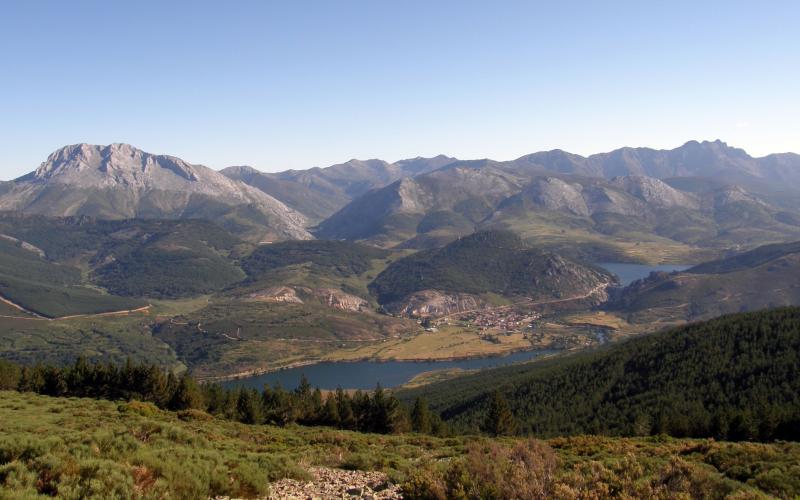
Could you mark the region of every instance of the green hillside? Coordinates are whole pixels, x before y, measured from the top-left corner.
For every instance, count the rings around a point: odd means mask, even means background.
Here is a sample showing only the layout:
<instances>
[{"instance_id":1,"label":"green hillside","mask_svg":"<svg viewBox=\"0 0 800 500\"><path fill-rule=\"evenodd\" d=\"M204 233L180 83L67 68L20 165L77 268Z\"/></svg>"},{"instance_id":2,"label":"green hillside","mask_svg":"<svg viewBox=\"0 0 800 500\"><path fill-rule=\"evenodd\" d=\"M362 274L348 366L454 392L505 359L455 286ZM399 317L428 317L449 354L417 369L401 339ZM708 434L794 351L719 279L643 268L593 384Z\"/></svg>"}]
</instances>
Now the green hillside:
<instances>
[{"instance_id":1,"label":"green hillside","mask_svg":"<svg viewBox=\"0 0 800 500\"><path fill-rule=\"evenodd\" d=\"M744 253L698 265L680 273L657 273L634 283L617 294L607 306L611 309L627 315L629 322L644 323L657 320L688 320L707 319L729 313L800 304L800 243L764 245Z\"/></svg>"},{"instance_id":2,"label":"green hillside","mask_svg":"<svg viewBox=\"0 0 800 500\"><path fill-rule=\"evenodd\" d=\"M136 308L145 305L143 301L104 294L94 289L82 286L80 269L47 261L34 251L23 248L17 243L5 238L0 238L0 295L20 306L43 316L54 317L77 314L85 314ZM14 313L24 316L24 312Z\"/></svg>"},{"instance_id":3,"label":"green hillside","mask_svg":"<svg viewBox=\"0 0 800 500\"><path fill-rule=\"evenodd\" d=\"M325 269L327 273L341 277L346 277L361 274L370 269L372 261L376 259L384 258L390 255L388 251L351 242L343 241L309 240L311 241L289 241L260 246L242 261L242 266L250 280L257 280L280 268L300 264L309 264L320 269Z\"/></svg>"},{"instance_id":4,"label":"green hillside","mask_svg":"<svg viewBox=\"0 0 800 500\"><path fill-rule=\"evenodd\" d=\"M370 285L370 290L382 304L401 300L411 293L427 289L477 294L490 292L508 296L525 295L552 297L563 297L586 291L605 281L610 281L612 277L603 271L576 263L555 255L526 247L517 235L507 231L485 231L461 238L440 249L421 251L392 263Z\"/></svg>"},{"instance_id":5,"label":"green hillside","mask_svg":"<svg viewBox=\"0 0 800 500\"><path fill-rule=\"evenodd\" d=\"M614 435L644 435L665 433L676 436L697 436L733 439L800 439L800 325L800 308L786 308L761 312L733 315L637 338L597 350L536 363L497 369L401 393L401 397L408 400L423 394L448 422L464 428L477 428L485 417L491 392L498 389L513 409L520 431L542 436L594 433Z\"/></svg>"},{"instance_id":6,"label":"green hillside","mask_svg":"<svg viewBox=\"0 0 800 500\"><path fill-rule=\"evenodd\" d=\"M744 253L713 261L704 263L690 268L686 272L697 274L712 274L729 273L756 267L789 254L800 253L800 241L791 243L766 245Z\"/></svg>"},{"instance_id":7,"label":"green hillside","mask_svg":"<svg viewBox=\"0 0 800 500\"><path fill-rule=\"evenodd\" d=\"M241 240L213 223L201 220L98 220L86 217L53 218L5 214L0 217L0 232L32 245L44 253L48 261L76 266L87 272L88 281L118 295L144 297L170 298L194 296L219 290L244 278L244 273L229 256L243 245Z\"/></svg>"}]
</instances>

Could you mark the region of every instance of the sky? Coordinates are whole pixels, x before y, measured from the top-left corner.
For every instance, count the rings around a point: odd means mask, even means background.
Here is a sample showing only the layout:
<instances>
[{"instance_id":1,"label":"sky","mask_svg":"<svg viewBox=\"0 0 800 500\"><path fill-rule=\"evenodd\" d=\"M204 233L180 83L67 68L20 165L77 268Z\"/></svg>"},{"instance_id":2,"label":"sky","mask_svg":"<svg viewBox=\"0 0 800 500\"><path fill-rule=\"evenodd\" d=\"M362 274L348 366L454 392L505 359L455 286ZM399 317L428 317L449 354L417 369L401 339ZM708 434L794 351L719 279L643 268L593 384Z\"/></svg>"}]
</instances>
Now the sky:
<instances>
[{"instance_id":1,"label":"sky","mask_svg":"<svg viewBox=\"0 0 800 500\"><path fill-rule=\"evenodd\" d=\"M512 159L531 152L558 148L585 155L628 145L671 148L690 140L723 140L756 155L800 150L800 7L799 1L493 1L234 1L228 2L7 0L0 14L0 179L12 179L37 167L51 152L67 144L126 142L152 153L170 154L215 168L245 164L267 171L327 166L354 158L397 159L442 154L463 158Z\"/></svg>"}]
</instances>

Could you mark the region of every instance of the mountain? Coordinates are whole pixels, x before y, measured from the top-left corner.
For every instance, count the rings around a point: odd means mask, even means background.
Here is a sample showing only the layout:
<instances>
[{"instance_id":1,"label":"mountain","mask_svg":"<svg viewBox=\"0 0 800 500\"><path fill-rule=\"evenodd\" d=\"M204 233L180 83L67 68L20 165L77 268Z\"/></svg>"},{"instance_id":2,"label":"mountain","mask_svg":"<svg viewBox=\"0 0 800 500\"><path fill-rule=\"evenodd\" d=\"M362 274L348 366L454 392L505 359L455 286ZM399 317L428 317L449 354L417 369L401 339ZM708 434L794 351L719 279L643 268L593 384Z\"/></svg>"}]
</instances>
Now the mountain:
<instances>
[{"instance_id":1,"label":"mountain","mask_svg":"<svg viewBox=\"0 0 800 500\"><path fill-rule=\"evenodd\" d=\"M610 308L627 314L630 320L636 322L647 322L656 319L686 320L705 319L727 313L790 305L800 305L800 242L762 246L750 251L695 266L681 273L653 273L647 278L633 283L620 292L610 304Z\"/></svg>"},{"instance_id":2,"label":"mountain","mask_svg":"<svg viewBox=\"0 0 800 500\"><path fill-rule=\"evenodd\" d=\"M536 363L493 369L412 390L402 391L397 395L408 402L421 395L448 421L463 429L476 429L484 419L493 392L498 391L508 402L516 418L520 432L541 436L585 434L632 435L668 434L674 436L712 437L731 440L774 439L798 440L800 436L800 378L796 376L800 354L800 308L787 308L728 316L635 338L593 351L558 357Z\"/></svg>"},{"instance_id":3,"label":"mountain","mask_svg":"<svg viewBox=\"0 0 800 500\"><path fill-rule=\"evenodd\" d=\"M176 157L150 154L126 144L103 146L79 144L65 147L53 153L36 170L18 179L0 195L0 209L56 216L85 215L106 219L149 218L173 219L202 218L213 220L228 229L256 240L305 239L311 237L304 228L306 221L304 216L268 195L243 183L232 180L217 172L201 165L192 165Z\"/></svg>"},{"instance_id":4,"label":"mountain","mask_svg":"<svg viewBox=\"0 0 800 500\"><path fill-rule=\"evenodd\" d=\"M268 173L260 172L248 166L236 166L223 169L221 173L230 178L244 182L283 202L287 205L307 216L310 220L318 222L331 215L353 199L371 189L382 187L404 177L411 177L434 170L452 163L457 160L443 155L430 158L419 157L390 163L375 159L365 161L353 159L347 162L324 168L314 168L306 170L292 170L276 173Z\"/></svg>"},{"instance_id":5,"label":"mountain","mask_svg":"<svg viewBox=\"0 0 800 500\"><path fill-rule=\"evenodd\" d=\"M585 157L558 150L529 154L507 163L509 168L519 171L543 171L609 178L621 176L644 176L662 179L674 177L700 177L725 179L729 182L745 184L763 182L778 187L800 182L800 156L792 153L771 155L761 158L750 157L744 150L729 146L720 140L712 141L690 141L677 148L670 150L625 147L606 153L595 154Z\"/></svg>"},{"instance_id":6,"label":"mountain","mask_svg":"<svg viewBox=\"0 0 800 500\"><path fill-rule=\"evenodd\" d=\"M552 250L570 252L585 259L640 260L671 258L686 262L702 260L723 249L734 247L751 247L764 242L780 242L800 237L799 212L775 207L739 186L723 183L681 183L669 178L675 186L654 177L630 175L608 179L527 169L509 168L508 164L486 160L456 162L429 173L402 179L382 188L367 192L318 225L315 233L319 238L362 240L385 247L434 248L477 230L495 228L512 230Z\"/></svg>"},{"instance_id":7,"label":"mountain","mask_svg":"<svg viewBox=\"0 0 800 500\"><path fill-rule=\"evenodd\" d=\"M544 300L574 297L602 296L606 286L612 283L613 277L601 270L582 265L560 256L527 247L518 236L506 231L483 231L461 238L439 249L421 251L392 263L370 283L369 289L387 310L406 315L441 315L467 308L474 309L484 302L482 294L495 294L500 296ZM435 309L441 303L453 305L446 310Z\"/></svg>"},{"instance_id":8,"label":"mountain","mask_svg":"<svg viewBox=\"0 0 800 500\"><path fill-rule=\"evenodd\" d=\"M404 178L383 188L370 191L356 199L319 225L315 234L319 237L333 239L370 239L385 245L397 244L420 234L443 234L449 237L452 229L456 229L456 235L471 233L477 224L492 213L499 202L518 191L522 186L521 179L497 169L497 162L487 161L455 162L443 168L412 178ZM434 213L440 223L428 224L425 217Z\"/></svg>"}]
</instances>

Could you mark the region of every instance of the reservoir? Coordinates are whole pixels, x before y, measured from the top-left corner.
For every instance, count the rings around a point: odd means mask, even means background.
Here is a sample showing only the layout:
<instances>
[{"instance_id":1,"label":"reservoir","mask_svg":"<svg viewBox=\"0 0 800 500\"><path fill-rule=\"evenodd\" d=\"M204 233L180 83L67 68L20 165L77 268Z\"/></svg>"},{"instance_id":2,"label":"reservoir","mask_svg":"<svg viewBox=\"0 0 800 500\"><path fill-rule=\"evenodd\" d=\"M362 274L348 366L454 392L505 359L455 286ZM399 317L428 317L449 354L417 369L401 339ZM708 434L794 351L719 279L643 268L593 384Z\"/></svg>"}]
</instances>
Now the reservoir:
<instances>
[{"instance_id":1,"label":"reservoir","mask_svg":"<svg viewBox=\"0 0 800 500\"><path fill-rule=\"evenodd\" d=\"M519 351L502 357L489 357L447 361L393 361L325 362L294 368L285 369L256 376L227 381L222 384L229 388L242 386L262 390L265 384L272 386L279 384L285 389L294 389L298 384L301 376L305 375L313 387L332 390L338 387L349 389L374 389L378 382L384 387L394 387L408 382L415 376L428 371L458 368L466 370L482 369L529 361L546 354L557 352L552 350Z\"/></svg>"},{"instance_id":2,"label":"reservoir","mask_svg":"<svg viewBox=\"0 0 800 500\"><path fill-rule=\"evenodd\" d=\"M616 275L619 279L622 286L626 286L635 281L642 278L646 278L652 272L659 271L664 272L683 271L693 266L687 265L671 264L663 265L649 265L621 263L596 263L596 265Z\"/></svg>"}]
</instances>

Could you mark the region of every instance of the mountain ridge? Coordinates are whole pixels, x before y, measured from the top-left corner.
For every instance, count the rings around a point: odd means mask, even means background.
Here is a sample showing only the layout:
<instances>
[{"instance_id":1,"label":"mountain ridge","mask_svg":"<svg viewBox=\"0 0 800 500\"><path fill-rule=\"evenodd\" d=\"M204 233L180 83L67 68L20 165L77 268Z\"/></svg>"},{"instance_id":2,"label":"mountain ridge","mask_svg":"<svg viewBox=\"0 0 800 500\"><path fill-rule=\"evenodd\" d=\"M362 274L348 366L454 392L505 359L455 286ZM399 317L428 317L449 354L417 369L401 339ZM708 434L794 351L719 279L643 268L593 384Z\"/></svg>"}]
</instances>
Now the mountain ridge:
<instances>
[{"instance_id":1,"label":"mountain ridge","mask_svg":"<svg viewBox=\"0 0 800 500\"><path fill-rule=\"evenodd\" d=\"M248 185L231 179L205 166L190 164L174 156L150 154L127 144L117 143L106 146L79 144L66 146L50 154L45 162L30 173L16 179L0 197L0 210L12 210L52 216L86 215L109 219L146 218L206 218L221 222L225 226L240 233L249 233L253 239L308 239L311 235L305 230L306 218L280 201Z\"/></svg>"}]
</instances>

